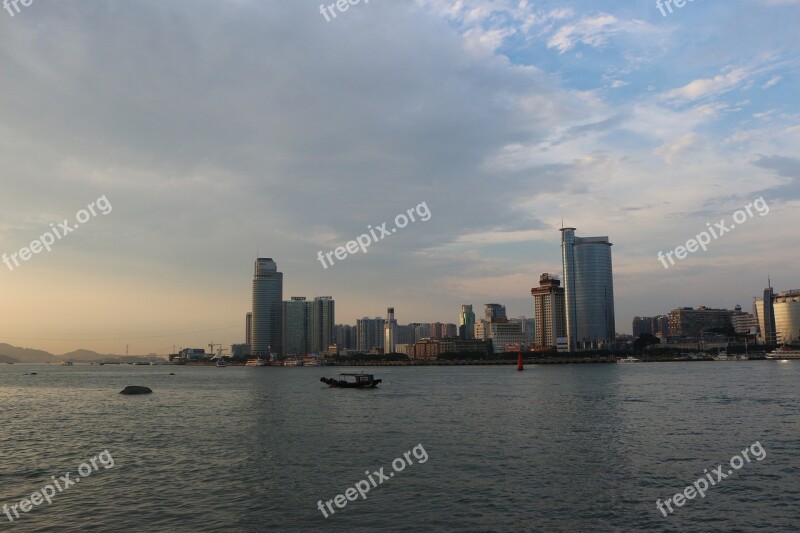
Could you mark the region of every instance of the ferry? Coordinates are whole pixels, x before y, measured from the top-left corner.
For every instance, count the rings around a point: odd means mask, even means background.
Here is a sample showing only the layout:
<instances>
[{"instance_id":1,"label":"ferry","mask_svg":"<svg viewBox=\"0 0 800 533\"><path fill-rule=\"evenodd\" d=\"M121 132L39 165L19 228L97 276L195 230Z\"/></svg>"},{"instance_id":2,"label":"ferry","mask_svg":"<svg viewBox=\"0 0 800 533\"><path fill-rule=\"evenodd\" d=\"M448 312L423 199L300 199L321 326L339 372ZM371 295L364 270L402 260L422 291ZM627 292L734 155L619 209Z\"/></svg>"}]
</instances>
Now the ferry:
<instances>
[{"instance_id":1,"label":"ferry","mask_svg":"<svg viewBox=\"0 0 800 533\"><path fill-rule=\"evenodd\" d=\"M766 358L772 360L796 360L800 359L800 348L784 346L771 352L766 355Z\"/></svg>"},{"instance_id":2,"label":"ferry","mask_svg":"<svg viewBox=\"0 0 800 533\"><path fill-rule=\"evenodd\" d=\"M292 367L303 366L303 362L296 359L287 359L283 362L283 366L288 367Z\"/></svg>"},{"instance_id":3,"label":"ferry","mask_svg":"<svg viewBox=\"0 0 800 533\"><path fill-rule=\"evenodd\" d=\"M617 360L617 363L623 363L621 364L628 363L639 363L640 359L635 358L631 356L628 356L628 357L620 359Z\"/></svg>"},{"instance_id":4,"label":"ferry","mask_svg":"<svg viewBox=\"0 0 800 533\"><path fill-rule=\"evenodd\" d=\"M261 359L253 358L255 359L250 359L246 362L246 366L251 367L263 367L267 366L267 361Z\"/></svg>"}]
</instances>

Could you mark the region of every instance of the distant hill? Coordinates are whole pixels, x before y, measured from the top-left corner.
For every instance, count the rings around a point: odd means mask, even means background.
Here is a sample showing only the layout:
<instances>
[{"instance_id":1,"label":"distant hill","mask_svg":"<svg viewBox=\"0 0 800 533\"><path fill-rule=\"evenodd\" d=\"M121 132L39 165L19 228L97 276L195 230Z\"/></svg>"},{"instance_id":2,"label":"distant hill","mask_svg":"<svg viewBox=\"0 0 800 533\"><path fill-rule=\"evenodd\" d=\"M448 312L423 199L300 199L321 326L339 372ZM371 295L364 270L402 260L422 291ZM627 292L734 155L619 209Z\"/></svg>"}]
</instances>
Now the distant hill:
<instances>
[{"instance_id":1,"label":"distant hill","mask_svg":"<svg viewBox=\"0 0 800 533\"><path fill-rule=\"evenodd\" d=\"M84 349L78 349L64 354L59 357L60 360L70 360L76 362L80 362L84 361L88 362L109 359L118 357L119 356L107 354L103 355L93 351Z\"/></svg>"},{"instance_id":2,"label":"distant hill","mask_svg":"<svg viewBox=\"0 0 800 533\"><path fill-rule=\"evenodd\" d=\"M5 364L6 362L21 363L46 363L57 364L63 361L68 360L75 362L122 362L129 363L136 362L159 361L165 359L154 355L144 356L130 355L132 356L121 356L113 354L101 354L90 350L80 349L57 356L45 351L11 346L5 343L0 343L0 363Z\"/></svg>"},{"instance_id":3,"label":"distant hill","mask_svg":"<svg viewBox=\"0 0 800 533\"><path fill-rule=\"evenodd\" d=\"M5 343L0 343L0 354L17 359L11 362L31 363L51 363L58 362L61 361L47 351L15 347Z\"/></svg>"}]
</instances>

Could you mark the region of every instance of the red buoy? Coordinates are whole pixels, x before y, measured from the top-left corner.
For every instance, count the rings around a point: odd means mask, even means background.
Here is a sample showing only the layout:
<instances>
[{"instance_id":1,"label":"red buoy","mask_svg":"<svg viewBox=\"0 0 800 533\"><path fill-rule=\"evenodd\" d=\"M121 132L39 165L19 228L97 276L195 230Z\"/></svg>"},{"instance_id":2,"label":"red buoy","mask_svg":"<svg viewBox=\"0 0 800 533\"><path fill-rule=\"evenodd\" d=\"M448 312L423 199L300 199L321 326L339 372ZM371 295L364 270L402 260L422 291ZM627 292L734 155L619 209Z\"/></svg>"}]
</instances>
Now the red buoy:
<instances>
[{"instance_id":1,"label":"red buoy","mask_svg":"<svg viewBox=\"0 0 800 533\"><path fill-rule=\"evenodd\" d=\"M523 359L521 351L520 350L518 357L518 362L517 369L518 371L522 371L524 370L523 363Z\"/></svg>"}]
</instances>

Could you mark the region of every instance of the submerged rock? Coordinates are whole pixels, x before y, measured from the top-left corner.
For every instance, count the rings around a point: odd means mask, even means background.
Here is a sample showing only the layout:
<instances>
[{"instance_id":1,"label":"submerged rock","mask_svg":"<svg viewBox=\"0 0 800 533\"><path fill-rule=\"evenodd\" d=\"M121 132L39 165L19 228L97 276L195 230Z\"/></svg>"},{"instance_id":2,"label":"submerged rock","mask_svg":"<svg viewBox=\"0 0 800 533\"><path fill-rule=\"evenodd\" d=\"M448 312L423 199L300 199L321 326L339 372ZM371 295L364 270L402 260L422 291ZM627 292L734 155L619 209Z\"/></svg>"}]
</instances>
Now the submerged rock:
<instances>
[{"instance_id":1,"label":"submerged rock","mask_svg":"<svg viewBox=\"0 0 800 533\"><path fill-rule=\"evenodd\" d=\"M153 392L150 388L142 386L126 386L119 394L132 395L145 394L149 394Z\"/></svg>"}]
</instances>

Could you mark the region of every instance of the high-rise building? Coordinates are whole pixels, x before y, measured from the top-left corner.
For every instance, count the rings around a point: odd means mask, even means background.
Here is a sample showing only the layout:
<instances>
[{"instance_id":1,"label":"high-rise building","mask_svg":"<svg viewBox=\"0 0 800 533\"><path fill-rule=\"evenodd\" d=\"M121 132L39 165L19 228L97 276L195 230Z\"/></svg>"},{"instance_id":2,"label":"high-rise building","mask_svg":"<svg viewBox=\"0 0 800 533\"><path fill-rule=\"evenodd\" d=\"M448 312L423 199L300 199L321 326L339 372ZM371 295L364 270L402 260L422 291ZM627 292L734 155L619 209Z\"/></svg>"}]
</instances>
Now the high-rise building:
<instances>
[{"instance_id":1,"label":"high-rise building","mask_svg":"<svg viewBox=\"0 0 800 533\"><path fill-rule=\"evenodd\" d=\"M474 314L472 305L465 304L461 306L461 311L459 317L459 331L458 333L459 337L465 340L474 339L475 314Z\"/></svg>"},{"instance_id":2,"label":"high-rise building","mask_svg":"<svg viewBox=\"0 0 800 533\"><path fill-rule=\"evenodd\" d=\"M655 317L643 317L635 316L632 322L632 332L634 337L638 338L643 334L655 335Z\"/></svg>"},{"instance_id":3,"label":"high-rise building","mask_svg":"<svg viewBox=\"0 0 800 533\"><path fill-rule=\"evenodd\" d=\"M444 324L439 322L430 323L430 338L434 338L438 339L443 337Z\"/></svg>"},{"instance_id":4,"label":"high-rise building","mask_svg":"<svg viewBox=\"0 0 800 533\"><path fill-rule=\"evenodd\" d=\"M495 322L502 323L507 322L506 308L502 305L495 303L491 303L489 304L485 304L485 320L488 322Z\"/></svg>"},{"instance_id":5,"label":"high-rise building","mask_svg":"<svg viewBox=\"0 0 800 533\"><path fill-rule=\"evenodd\" d=\"M607 342L614 342L615 336L614 296L611 245L607 236L582 238L575 236L575 228L562 228L562 258L565 304L567 342L569 350L597 348Z\"/></svg>"},{"instance_id":6,"label":"high-rise building","mask_svg":"<svg viewBox=\"0 0 800 533\"><path fill-rule=\"evenodd\" d=\"M669 313L670 331L670 336L701 338L707 333L729 334L733 332L732 319L732 311L725 309L714 309L701 306L696 309L689 307L675 309Z\"/></svg>"},{"instance_id":7,"label":"high-rise building","mask_svg":"<svg viewBox=\"0 0 800 533\"><path fill-rule=\"evenodd\" d=\"M409 325L398 325L396 328L396 337L395 339L396 345L403 344L413 344L415 341L415 326Z\"/></svg>"},{"instance_id":8,"label":"high-rise building","mask_svg":"<svg viewBox=\"0 0 800 533\"><path fill-rule=\"evenodd\" d=\"M387 319L384 325L384 353L395 353L396 335L396 331L397 323L394 316L394 308L390 306L387 310Z\"/></svg>"},{"instance_id":9,"label":"high-rise building","mask_svg":"<svg viewBox=\"0 0 800 533\"><path fill-rule=\"evenodd\" d=\"M771 282L768 282L768 287L764 289L762 298L756 298L754 304L754 314L758 320L760 328L760 341L773 346L777 341L775 316L774 311L774 302L775 294L771 286Z\"/></svg>"},{"instance_id":10,"label":"high-rise building","mask_svg":"<svg viewBox=\"0 0 800 533\"><path fill-rule=\"evenodd\" d=\"M282 325L283 350L282 356L291 356L304 355L311 351L310 345L311 341L310 333L311 329L312 303L307 301L305 297L292 297L290 301L283 301L282 318Z\"/></svg>"},{"instance_id":11,"label":"high-rise building","mask_svg":"<svg viewBox=\"0 0 800 533\"><path fill-rule=\"evenodd\" d=\"M774 312L776 339L778 344L790 344L800 342L800 290L792 290L778 293L774 298L773 305Z\"/></svg>"},{"instance_id":12,"label":"high-rise building","mask_svg":"<svg viewBox=\"0 0 800 533\"><path fill-rule=\"evenodd\" d=\"M252 312L248 312L246 315L246 329L245 344L251 345L252 341Z\"/></svg>"},{"instance_id":13,"label":"high-rise building","mask_svg":"<svg viewBox=\"0 0 800 533\"><path fill-rule=\"evenodd\" d=\"M526 338L526 344L530 344L535 342L535 320L522 316L508 319L508 322L518 324L520 325L520 329L523 334Z\"/></svg>"},{"instance_id":14,"label":"high-rise building","mask_svg":"<svg viewBox=\"0 0 800 533\"><path fill-rule=\"evenodd\" d=\"M743 312L741 306L737 304L734 309L731 320L734 330L737 335L749 335L758 332L758 320L754 315Z\"/></svg>"},{"instance_id":15,"label":"high-rise building","mask_svg":"<svg viewBox=\"0 0 800 533\"><path fill-rule=\"evenodd\" d=\"M560 287L560 280L548 273L543 273L540 277L540 286L530 290L534 300L534 343L541 347L552 347L557 346L557 338L566 336L566 321L564 288Z\"/></svg>"},{"instance_id":16,"label":"high-rise building","mask_svg":"<svg viewBox=\"0 0 800 533\"><path fill-rule=\"evenodd\" d=\"M335 325L335 336L334 340L338 347L347 350L353 350L357 349L357 327L350 325Z\"/></svg>"},{"instance_id":17,"label":"high-rise building","mask_svg":"<svg viewBox=\"0 0 800 533\"><path fill-rule=\"evenodd\" d=\"M268 357L272 354L283 354L282 339L282 318L281 320L283 274L278 272L276 262L271 258L258 258L255 263L252 298L252 334L251 353L257 356Z\"/></svg>"},{"instance_id":18,"label":"high-rise building","mask_svg":"<svg viewBox=\"0 0 800 533\"><path fill-rule=\"evenodd\" d=\"M431 328L431 324L417 324L415 327L415 343L423 339L431 338L432 334Z\"/></svg>"},{"instance_id":19,"label":"high-rise building","mask_svg":"<svg viewBox=\"0 0 800 533\"><path fill-rule=\"evenodd\" d=\"M476 335L476 339L483 340L491 340L494 354L503 353L508 345L525 345L526 341L526 337L522 331L520 323L504 322L491 322L483 320L475 326Z\"/></svg>"},{"instance_id":20,"label":"high-rise building","mask_svg":"<svg viewBox=\"0 0 800 533\"><path fill-rule=\"evenodd\" d=\"M385 319L381 318L369 318L365 317L357 320L357 348L359 352L367 353L374 348L383 349Z\"/></svg>"},{"instance_id":21,"label":"high-rise building","mask_svg":"<svg viewBox=\"0 0 800 533\"><path fill-rule=\"evenodd\" d=\"M309 350L312 352L321 352L327 350L330 345L334 344L335 308L335 300L330 296L323 296L314 298L310 323L310 335Z\"/></svg>"},{"instance_id":22,"label":"high-rise building","mask_svg":"<svg viewBox=\"0 0 800 533\"><path fill-rule=\"evenodd\" d=\"M666 339L669 335L669 319L668 315L659 315L653 318L654 327L653 325L654 335L662 339Z\"/></svg>"}]
</instances>

